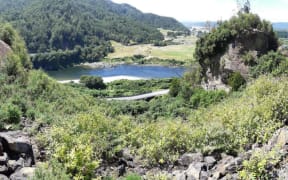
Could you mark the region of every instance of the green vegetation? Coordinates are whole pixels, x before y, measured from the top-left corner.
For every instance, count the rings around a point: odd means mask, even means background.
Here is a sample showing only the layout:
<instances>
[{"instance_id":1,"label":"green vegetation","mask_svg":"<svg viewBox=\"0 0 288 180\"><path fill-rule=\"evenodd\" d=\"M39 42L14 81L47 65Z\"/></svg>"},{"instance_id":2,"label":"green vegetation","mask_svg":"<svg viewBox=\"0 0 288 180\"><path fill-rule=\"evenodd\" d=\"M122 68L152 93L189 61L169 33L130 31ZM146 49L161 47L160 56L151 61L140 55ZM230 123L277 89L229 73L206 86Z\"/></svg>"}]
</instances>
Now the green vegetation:
<instances>
[{"instance_id":1,"label":"green vegetation","mask_svg":"<svg viewBox=\"0 0 288 180\"><path fill-rule=\"evenodd\" d=\"M232 43L236 44L239 43L247 44L246 42L249 38L253 37L256 32L260 34L263 33L265 34L265 39L260 38L269 44L266 47L266 43L259 42L254 44L253 47L245 47L249 49L245 49L243 51L256 50L261 54L257 54L260 56L266 53L271 50L277 50L278 46L278 41L272 26L268 21L262 20L256 15L248 13L241 14L240 12L239 16L232 17L229 21L220 22L219 26L210 33L199 39L196 44L195 55L194 53L195 59L200 64L202 68L202 73L204 77L209 67L213 76L218 76L220 67L220 58L216 57L224 54L228 48L228 45Z\"/></svg>"},{"instance_id":2,"label":"green vegetation","mask_svg":"<svg viewBox=\"0 0 288 180\"><path fill-rule=\"evenodd\" d=\"M110 43L102 42L100 44L95 47L85 47L83 48L79 46L74 46L76 47L72 50L62 50L52 51L48 53L42 53L33 55L32 58L34 68L39 69L41 68L47 70L58 70L64 68L70 67L76 64L79 64L83 62L97 62L104 58L108 53L113 52L113 48L112 48Z\"/></svg>"},{"instance_id":3,"label":"green vegetation","mask_svg":"<svg viewBox=\"0 0 288 180\"><path fill-rule=\"evenodd\" d=\"M175 45L169 45L162 47L157 47L150 44L142 45L138 45L126 46L116 42L112 41L112 45L114 49L114 52L108 55L107 58L110 59L132 57L136 55L141 55L147 58L145 58L144 60L143 58L144 64L147 60L149 64L150 58L158 58L161 60L157 62L159 62L163 61L164 64L167 60L174 60L178 62L183 62L187 64L193 62L194 58L193 59L193 54L195 47L196 37L190 36L180 36L182 37L178 37L172 41Z\"/></svg>"},{"instance_id":4,"label":"green vegetation","mask_svg":"<svg viewBox=\"0 0 288 180\"><path fill-rule=\"evenodd\" d=\"M31 64L23 41L8 24L0 27L0 39L5 41L11 47L12 51L7 57L1 58L0 75L0 130L21 129L21 119L25 119L32 124L28 131L37 141L39 148L49 151L48 155L49 161L37 169L34 179L43 176L48 180L55 178L60 179L74 179L83 180L97 178L94 170L104 164L117 164L117 153L126 148L140 159L145 167L158 167L175 164L180 155L186 152L200 152L207 154L214 152L224 152L228 154L240 153L250 148L254 143L263 144L267 142L275 131L287 120L288 112L288 96L287 59L277 53L271 52L256 59L251 72L255 74L256 79L250 81L242 91L227 94L223 91L205 91L200 86L201 79L200 72L197 68L181 79L165 80L139 81L132 82L124 81L118 81L108 84L104 90L96 90L104 86L100 78L95 77L82 77L81 81L86 85L63 85L50 78L41 71L31 70ZM266 32L271 41L271 49L276 47L274 35L269 23L260 20L257 16L248 14L240 14L239 19L235 18L220 25L214 32L199 40L198 45L205 45L207 49L196 47L196 56L203 68L217 65L207 59L214 56L216 51L224 52L228 42L248 31L244 30L256 27ZM244 162L244 169L240 173L242 178L267 178L265 166L270 163L274 164L280 159L272 153L254 153L249 160ZM94 97L102 97L101 93L109 96L133 94L170 87L170 95L155 98L149 101L122 102L102 100ZM232 73L228 81L234 90L238 90L244 83L244 79L237 73ZM140 179L138 175L128 174L125 179ZM155 175L153 178L160 179L165 177Z\"/></svg>"},{"instance_id":5,"label":"green vegetation","mask_svg":"<svg viewBox=\"0 0 288 180\"><path fill-rule=\"evenodd\" d=\"M249 161L244 161L243 166L244 164L244 169L239 173L241 178L246 179L271 179L273 178L273 174L270 169L269 171L267 168L269 166L273 166L277 164L280 160L281 155L276 152L274 148L272 151L266 152L262 150L257 150L254 152L253 152L252 156Z\"/></svg>"},{"instance_id":6,"label":"green vegetation","mask_svg":"<svg viewBox=\"0 0 288 180\"><path fill-rule=\"evenodd\" d=\"M240 90L238 89L246 84L246 81L239 72L236 72L232 73L228 79L228 85L233 88L231 89L235 91Z\"/></svg>"},{"instance_id":7,"label":"green vegetation","mask_svg":"<svg viewBox=\"0 0 288 180\"><path fill-rule=\"evenodd\" d=\"M157 28L162 28L180 31L186 34L190 31L174 19L150 14L144 14L138 10L128 5L120 5L116 4L111 1L95 0L84 0L80 1L74 0L49 0L49 2L42 0L14 0L7 2L7 0L0 0L1 7L0 14L4 20L9 22L17 28L23 37L30 53L42 53L33 57L32 60L35 68L40 68L50 70L55 70L71 66L83 62L95 62L104 57L109 53L113 51L109 40L113 40L128 45L128 44L151 43L155 41L161 42L164 38Z\"/></svg>"},{"instance_id":8,"label":"green vegetation","mask_svg":"<svg viewBox=\"0 0 288 180\"><path fill-rule=\"evenodd\" d=\"M251 68L251 75L255 78L262 74L271 74L275 76L278 76L282 74L288 74L288 58L284 56L277 52L269 52L269 53L261 57L256 60L256 65Z\"/></svg>"},{"instance_id":9,"label":"green vegetation","mask_svg":"<svg viewBox=\"0 0 288 180\"><path fill-rule=\"evenodd\" d=\"M37 167L37 168L33 178L31 179L34 180L40 180L38 179L45 180L53 180L57 179L66 180L70 180L70 178L66 173L66 169L63 167L64 166L55 160L51 160L48 165L48 163L41 164L40 166Z\"/></svg>"},{"instance_id":10,"label":"green vegetation","mask_svg":"<svg viewBox=\"0 0 288 180\"><path fill-rule=\"evenodd\" d=\"M105 89L106 87L106 85L104 83L102 78L101 77L87 76L81 76L80 81L80 83L82 83L87 87L90 89Z\"/></svg>"},{"instance_id":11,"label":"green vegetation","mask_svg":"<svg viewBox=\"0 0 288 180\"><path fill-rule=\"evenodd\" d=\"M173 66L182 66L186 65L186 66L190 65L190 62L181 61L173 59L162 59L155 57L147 58L142 55L133 55L133 57L116 58L110 59L105 58L103 61L109 63L114 63L116 64L120 62L120 63L133 64L138 64L142 65L144 64L151 65L155 64L156 65Z\"/></svg>"},{"instance_id":12,"label":"green vegetation","mask_svg":"<svg viewBox=\"0 0 288 180\"><path fill-rule=\"evenodd\" d=\"M105 88L100 90L90 89L85 88L83 85L79 84L73 84L75 83L68 84L71 86L77 89L82 93L85 93L90 95L94 97L117 97L132 96L142 94L149 93L153 91L164 89L168 89L170 85L171 79L153 79L149 80L139 80L135 81L123 80L119 80L108 83Z\"/></svg>"}]
</instances>

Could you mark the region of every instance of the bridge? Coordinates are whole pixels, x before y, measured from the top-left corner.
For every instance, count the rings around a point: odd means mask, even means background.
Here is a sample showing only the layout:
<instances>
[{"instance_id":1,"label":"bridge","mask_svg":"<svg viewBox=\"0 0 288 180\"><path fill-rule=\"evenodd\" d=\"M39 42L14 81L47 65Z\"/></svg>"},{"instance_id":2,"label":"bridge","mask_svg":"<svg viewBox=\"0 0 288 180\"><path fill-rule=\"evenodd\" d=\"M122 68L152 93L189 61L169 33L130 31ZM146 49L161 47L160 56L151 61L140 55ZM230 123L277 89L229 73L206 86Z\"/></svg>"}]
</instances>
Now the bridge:
<instances>
[{"instance_id":1,"label":"bridge","mask_svg":"<svg viewBox=\"0 0 288 180\"><path fill-rule=\"evenodd\" d=\"M159 96L165 95L169 93L169 89L165 89L167 90L162 90L150 93L133 96L127 97L108 98L106 99L110 101L112 100L119 101L133 101L137 100L150 99L154 97Z\"/></svg>"}]
</instances>

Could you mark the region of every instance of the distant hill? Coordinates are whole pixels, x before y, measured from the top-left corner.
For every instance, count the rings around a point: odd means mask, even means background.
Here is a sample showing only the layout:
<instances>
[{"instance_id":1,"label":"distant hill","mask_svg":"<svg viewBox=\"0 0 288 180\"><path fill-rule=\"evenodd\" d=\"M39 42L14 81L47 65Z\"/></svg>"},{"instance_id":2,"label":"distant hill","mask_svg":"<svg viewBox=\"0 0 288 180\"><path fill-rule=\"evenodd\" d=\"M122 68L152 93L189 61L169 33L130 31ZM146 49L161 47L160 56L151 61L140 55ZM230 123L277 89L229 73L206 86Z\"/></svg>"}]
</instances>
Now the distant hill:
<instances>
[{"instance_id":1,"label":"distant hill","mask_svg":"<svg viewBox=\"0 0 288 180\"><path fill-rule=\"evenodd\" d=\"M205 21L201 22L202 21L198 22L182 22L187 28L196 27L194 26L199 27L205 27L206 26L208 22L207 21L203 22ZM217 22L215 21L209 21L209 22L212 27L217 25Z\"/></svg>"},{"instance_id":2,"label":"distant hill","mask_svg":"<svg viewBox=\"0 0 288 180\"><path fill-rule=\"evenodd\" d=\"M278 23L272 23L273 26L275 30L279 31L280 30L288 30L288 22L282 22Z\"/></svg>"},{"instance_id":3,"label":"distant hill","mask_svg":"<svg viewBox=\"0 0 288 180\"><path fill-rule=\"evenodd\" d=\"M0 15L4 20L8 21L16 27L24 38L30 53L48 52L53 50L64 49L73 49L77 46L83 47L98 46L109 40L114 40L125 44L134 43L149 43L153 41L159 41L163 40L163 36L156 28L161 28L182 31L189 31L186 27L173 18L163 17L152 14L145 14L133 7L126 4L116 4L109 0L0 0Z\"/></svg>"}]
</instances>

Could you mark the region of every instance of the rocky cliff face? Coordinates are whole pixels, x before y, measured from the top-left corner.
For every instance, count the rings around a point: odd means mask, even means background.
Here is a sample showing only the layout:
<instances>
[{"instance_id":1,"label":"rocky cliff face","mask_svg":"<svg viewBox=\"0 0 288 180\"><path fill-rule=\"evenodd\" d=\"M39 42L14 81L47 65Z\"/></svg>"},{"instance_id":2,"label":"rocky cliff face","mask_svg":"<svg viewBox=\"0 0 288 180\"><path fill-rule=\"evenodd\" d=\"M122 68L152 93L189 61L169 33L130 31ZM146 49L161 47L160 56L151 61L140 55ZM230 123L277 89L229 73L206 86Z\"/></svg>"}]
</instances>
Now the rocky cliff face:
<instances>
[{"instance_id":1,"label":"rocky cliff face","mask_svg":"<svg viewBox=\"0 0 288 180\"><path fill-rule=\"evenodd\" d=\"M249 65L246 61L244 57L248 53L252 58L256 59L260 55L267 53L269 50L269 39L265 33L255 30L252 34L245 36L238 37L234 42L229 44L227 49L224 54L219 54L213 57L213 62L217 62L213 70L209 67L206 73L207 83L205 89L211 89L209 90L217 89L221 89L228 90L229 88L225 86L226 82L225 82L228 75L233 72L239 72L246 80L249 75Z\"/></svg>"},{"instance_id":2,"label":"rocky cliff face","mask_svg":"<svg viewBox=\"0 0 288 180\"><path fill-rule=\"evenodd\" d=\"M0 41L0 60L7 56L7 55L11 50L11 49L6 43L1 40Z\"/></svg>"}]
</instances>

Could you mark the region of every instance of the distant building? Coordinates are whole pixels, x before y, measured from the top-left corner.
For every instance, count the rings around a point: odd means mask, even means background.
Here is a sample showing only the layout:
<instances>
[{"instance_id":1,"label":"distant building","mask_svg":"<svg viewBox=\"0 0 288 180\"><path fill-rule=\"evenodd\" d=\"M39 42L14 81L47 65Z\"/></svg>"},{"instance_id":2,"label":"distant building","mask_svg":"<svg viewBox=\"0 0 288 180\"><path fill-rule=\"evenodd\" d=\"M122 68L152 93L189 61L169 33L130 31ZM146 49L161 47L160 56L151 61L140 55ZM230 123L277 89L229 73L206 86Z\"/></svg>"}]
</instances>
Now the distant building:
<instances>
[{"instance_id":1,"label":"distant building","mask_svg":"<svg viewBox=\"0 0 288 180\"><path fill-rule=\"evenodd\" d=\"M201 37L210 32L210 29L206 27L197 26L193 26L192 28L191 26L190 32L191 30L191 35L193 35L197 37Z\"/></svg>"}]
</instances>

